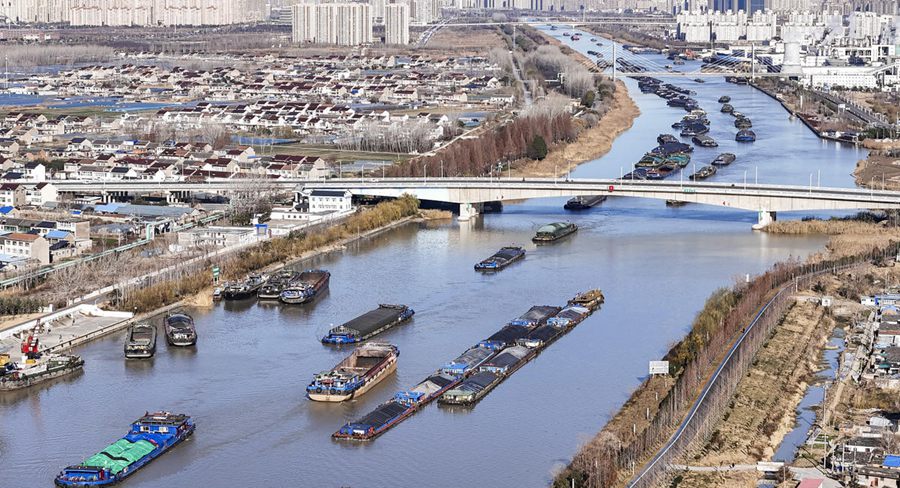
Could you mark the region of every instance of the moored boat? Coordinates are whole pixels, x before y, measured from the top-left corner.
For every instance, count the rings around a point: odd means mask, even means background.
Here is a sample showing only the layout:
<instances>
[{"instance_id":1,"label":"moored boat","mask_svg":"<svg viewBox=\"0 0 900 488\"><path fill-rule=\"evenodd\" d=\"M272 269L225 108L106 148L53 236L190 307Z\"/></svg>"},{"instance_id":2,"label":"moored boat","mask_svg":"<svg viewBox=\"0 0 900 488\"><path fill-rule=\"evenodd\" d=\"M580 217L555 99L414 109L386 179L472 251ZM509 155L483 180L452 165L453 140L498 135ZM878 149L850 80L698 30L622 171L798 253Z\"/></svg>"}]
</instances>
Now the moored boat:
<instances>
[{"instance_id":1,"label":"moored boat","mask_svg":"<svg viewBox=\"0 0 900 488\"><path fill-rule=\"evenodd\" d=\"M223 298L227 300L237 300L255 297L258 291L266 281L267 277L258 275L251 275L244 281L235 283L231 283L226 286L223 291Z\"/></svg>"},{"instance_id":2,"label":"moored boat","mask_svg":"<svg viewBox=\"0 0 900 488\"><path fill-rule=\"evenodd\" d=\"M120 482L187 438L194 432L195 426L191 418L187 415L164 412L157 412L152 414L148 413L132 423L130 430L124 437L79 464L66 467L55 477L55 485L62 487L108 486Z\"/></svg>"},{"instance_id":3,"label":"moored boat","mask_svg":"<svg viewBox=\"0 0 900 488\"><path fill-rule=\"evenodd\" d=\"M710 177L716 174L717 170L715 166L710 165L701 167L698 171L688 177L691 180L702 180Z\"/></svg>"},{"instance_id":4,"label":"moored boat","mask_svg":"<svg viewBox=\"0 0 900 488\"><path fill-rule=\"evenodd\" d=\"M731 100L730 96L724 95L718 99L719 104L720 103L729 103Z\"/></svg>"},{"instance_id":5,"label":"moored boat","mask_svg":"<svg viewBox=\"0 0 900 488\"><path fill-rule=\"evenodd\" d=\"M378 308L363 314L337 327L332 328L321 341L326 344L349 344L363 341L385 330L410 319L415 314L414 310L404 305L380 304Z\"/></svg>"},{"instance_id":6,"label":"moored boat","mask_svg":"<svg viewBox=\"0 0 900 488\"><path fill-rule=\"evenodd\" d=\"M744 129L737 132L735 139L738 142L754 142L756 139L756 134L751 130Z\"/></svg>"},{"instance_id":7,"label":"moored boat","mask_svg":"<svg viewBox=\"0 0 900 488\"><path fill-rule=\"evenodd\" d=\"M512 263L521 259L525 256L525 249L518 246L505 246L488 258L476 264L473 268L477 271L486 271L484 272L500 271Z\"/></svg>"},{"instance_id":8,"label":"moored boat","mask_svg":"<svg viewBox=\"0 0 900 488\"><path fill-rule=\"evenodd\" d=\"M722 153L717 156L711 163L712 166L725 166L729 165L736 160L736 154L725 152L727 153Z\"/></svg>"},{"instance_id":9,"label":"moored boat","mask_svg":"<svg viewBox=\"0 0 900 488\"><path fill-rule=\"evenodd\" d=\"M604 195L588 195L584 196L577 196L568 200L564 206L564 210L584 210L595 206L603 202L608 198Z\"/></svg>"},{"instance_id":10,"label":"moored boat","mask_svg":"<svg viewBox=\"0 0 900 488\"><path fill-rule=\"evenodd\" d=\"M365 343L354 350L353 353L335 366L332 370L317 374L306 390L309 398L314 401L333 402L339 402L359 397L396 370L399 349L390 343Z\"/></svg>"},{"instance_id":11,"label":"moored boat","mask_svg":"<svg viewBox=\"0 0 900 488\"><path fill-rule=\"evenodd\" d=\"M711 137L705 134L700 134L692 137L692 142L697 145L703 147L718 147L718 143Z\"/></svg>"},{"instance_id":12,"label":"moored boat","mask_svg":"<svg viewBox=\"0 0 900 488\"><path fill-rule=\"evenodd\" d=\"M740 117L735 120L734 124L735 128L742 129L747 129L752 128L752 121L748 118L744 117Z\"/></svg>"},{"instance_id":13,"label":"moored boat","mask_svg":"<svg viewBox=\"0 0 900 488\"><path fill-rule=\"evenodd\" d=\"M197 335L193 319L190 315L181 312L167 314L165 321L165 331L168 344L175 346L185 347L195 345L197 340Z\"/></svg>"},{"instance_id":14,"label":"moored boat","mask_svg":"<svg viewBox=\"0 0 900 488\"><path fill-rule=\"evenodd\" d=\"M325 289L329 286L330 280L330 272L325 270L306 270L298 275L297 278L286 285L280 295L280 301L289 304L300 304L309 302L315 299Z\"/></svg>"},{"instance_id":15,"label":"moored boat","mask_svg":"<svg viewBox=\"0 0 900 488\"><path fill-rule=\"evenodd\" d=\"M723 113L727 113L725 114L731 113L734 111L734 107L730 104L727 103L723 104L720 110Z\"/></svg>"},{"instance_id":16,"label":"moored boat","mask_svg":"<svg viewBox=\"0 0 900 488\"><path fill-rule=\"evenodd\" d=\"M262 300L276 300L280 298L281 293L290 282L295 279L298 275L295 271L289 270L282 270L270 276L257 292L257 297Z\"/></svg>"},{"instance_id":17,"label":"moored boat","mask_svg":"<svg viewBox=\"0 0 900 488\"><path fill-rule=\"evenodd\" d=\"M541 227L537 230L536 234L532 239L533 242L540 243L552 242L563 238L574 233L578 230L578 226L576 224L568 222L555 222Z\"/></svg>"},{"instance_id":18,"label":"moored boat","mask_svg":"<svg viewBox=\"0 0 900 488\"><path fill-rule=\"evenodd\" d=\"M71 355L51 355L45 354L34 362L23 366L9 360L9 355L1 354L0 359L0 391L9 391L27 388L52 379L68 375L82 370L84 362L80 357Z\"/></svg>"},{"instance_id":19,"label":"moored boat","mask_svg":"<svg viewBox=\"0 0 900 488\"><path fill-rule=\"evenodd\" d=\"M144 358L151 358L155 354L157 339L157 327L148 323L139 323L129 327L124 348L125 357L137 359Z\"/></svg>"},{"instance_id":20,"label":"moored boat","mask_svg":"<svg viewBox=\"0 0 900 488\"><path fill-rule=\"evenodd\" d=\"M480 371L467 378L455 387L444 392L438 400L438 404L449 405L471 405L475 403L485 395L490 392L493 387L502 380L502 376L496 373L488 371Z\"/></svg>"}]
</instances>

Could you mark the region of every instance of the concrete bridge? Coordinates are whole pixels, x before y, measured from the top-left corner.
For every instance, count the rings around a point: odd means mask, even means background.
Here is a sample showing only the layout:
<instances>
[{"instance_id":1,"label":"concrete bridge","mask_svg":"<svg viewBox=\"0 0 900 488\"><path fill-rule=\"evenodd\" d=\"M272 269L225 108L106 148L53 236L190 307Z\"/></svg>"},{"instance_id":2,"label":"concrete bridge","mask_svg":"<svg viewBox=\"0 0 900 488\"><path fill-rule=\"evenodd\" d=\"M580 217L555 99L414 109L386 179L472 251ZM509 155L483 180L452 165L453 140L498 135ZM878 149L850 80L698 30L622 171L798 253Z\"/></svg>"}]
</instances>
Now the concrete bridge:
<instances>
[{"instance_id":1,"label":"concrete bridge","mask_svg":"<svg viewBox=\"0 0 900 488\"><path fill-rule=\"evenodd\" d=\"M298 190L331 189L345 189L356 195L398 197L404 194L413 195L422 200L456 203L460 205L460 220L466 220L478 214L484 202L552 197L569 197L581 195L599 195L669 200L718 206L758 212L758 223L753 228L761 228L774 221L777 212L797 211L864 209L900 209L900 192L850 188L835 188L804 186L678 181L652 181L608 179L494 178L375 178L371 179L336 179L303 183Z\"/></svg>"}]
</instances>

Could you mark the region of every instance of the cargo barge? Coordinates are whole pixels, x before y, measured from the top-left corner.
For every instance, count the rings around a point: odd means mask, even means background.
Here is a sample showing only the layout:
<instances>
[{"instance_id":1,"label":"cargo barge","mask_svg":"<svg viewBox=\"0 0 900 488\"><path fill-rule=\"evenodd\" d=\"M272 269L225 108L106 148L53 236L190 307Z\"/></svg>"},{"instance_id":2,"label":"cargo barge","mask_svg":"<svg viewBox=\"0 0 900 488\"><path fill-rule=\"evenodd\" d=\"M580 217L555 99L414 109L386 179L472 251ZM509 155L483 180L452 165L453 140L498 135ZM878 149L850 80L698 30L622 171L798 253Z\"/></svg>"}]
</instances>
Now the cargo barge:
<instances>
[{"instance_id":1,"label":"cargo barge","mask_svg":"<svg viewBox=\"0 0 900 488\"><path fill-rule=\"evenodd\" d=\"M325 270L307 270L299 274L296 279L286 285L279 297L280 301L287 304L301 304L311 302L324 290L329 287L330 279L330 272Z\"/></svg>"},{"instance_id":2,"label":"cargo barge","mask_svg":"<svg viewBox=\"0 0 900 488\"><path fill-rule=\"evenodd\" d=\"M570 199L564 205L564 210L585 210L593 207L605 201L607 197L603 195L596 195L590 196L577 196Z\"/></svg>"},{"instance_id":3,"label":"cargo barge","mask_svg":"<svg viewBox=\"0 0 900 488\"><path fill-rule=\"evenodd\" d=\"M165 328L166 338L169 345L183 347L192 346L196 344L197 338L196 330L193 319L190 315L182 312L177 312L168 314L165 319Z\"/></svg>"},{"instance_id":4,"label":"cargo barge","mask_svg":"<svg viewBox=\"0 0 900 488\"><path fill-rule=\"evenodd\" d=\"M257 293L257 298L261 300L278 300L282 292L288 284L295 280L298 276L297 272L290 270L282 270L270 277L259 289Z\"/></svg>"},{"instance_id":5,"label":"cargo barge","mask_svg":"<svg viewBox=\"0 0 900 488\"><path fill-rule=\"evenodd\" d=\"M721 166L725 166L729 165L736 160L736 154L725 152L727 153L722 153L717 156L711 163L712 167Z\"/></svg>"},{"instance_id":6,"label":"cargo barge","mask_svg":"<svg viewBox=\"0 0 900 488\"><path fill-rule=\"evenodd\" d=\"M490 257L478 263L474 266L474 270L488 272L499 271L516 261L522 259L525 255L525 248L514 246L501 247L499 251Z\"/></svg>"},{"instance_id":7,"label":"cargo barge","mask_svg":"<svg viewBox=\"0 0 900 488\"><path fill-rule=\"evenodd\" d=\"M313 401L334 402L340 402L361 396L390 374L396 370L399 349L393 345L385 343L367 343L356 349L353 353L338 364L330 371L319 373L306 389L308 397Z\"/></svg>"},{"instance_id":8,"label":"cargo barge","mask_svg":"<svg viewBox=\"0 0 900 488\"><path fill-rule=\"evenodd\" d=\"M153 357L156 351L157 335L157 327L148 323L139 323L129 327L124 348L124 354L126 358L133 359L144 359Z\"/></svg>"},{"instance_id":9,"label":"cargo barge","mask_svg":"<svg viewBox=\"0 0 900 488\"><path fill-rule=\"evenodd\" d=\"M132 423L130 430L124 437L79 464L66 467L55 477L55 484L60 487L85 487L113 485L120 482L181 442L188 438L195 430L195 425L188 415L158 412L146 415Z\"/></svg>"},{"instance_id":10,"label":"cargo barge","mask_svg":"<svg viewBox=\"0 0 900 488\"><path fill-rule=\"evenodd\" d=\"M717 167L710 165L699 168L697 172L690 175L689 178L691 180L703 180L709 178L717 173Z\"/></svg>"},{"instance_id":11,"label":"cargo barge","mask_svg":"<svg viewBox=\"0 0 900 488\"><path fill-rule=\"evenodd\" d=\"M483 397L506 378L539 354L542 350L581 322L602 304L603 296L601 290L592 290L576 295L564 308L549 306L536 306L512 321L501 330L467 350L410 390L398 392L390 399L359 419L347 423L331 436L335 439L354 440L360 441L372 440L398 424L435 399L440 403L451 405L472 405Z\"/></svg>"},{"instance_id":12,"label":"cargo barge","mask_svg":"<svg viewBox=\"0 0 900 488\"><path fill-rule=\"evenodd\" d=\"M83 369L84 361L79 356L63 355L46 355L35 363L22 366L10 361L8 355L4 354L0 356L0 392L23 389L57 378L75 373Z\"/></svg>"},{"instance_id":13,"label":"cargo barge","mask_svg":"<svg viewBox=\"0 0 900 488\"><path fill-rule=\"evenodd\" d=\"M556 241L572 234L578 230L577 224L566 222L555 222L541 227L537 230L536 234L532 239L533 242L538 243L546 243Z\"/></svg>"},{"instance_id":14,"label":"cargo barge","mask_svg":"<svg viewBox=\"0 0 900 488\"><path fill-rule=\"evenodd\" d=\"M756 139L756 134L751 130L744 129L737 132L735 138L736 142L754 142Z\"/></svg>"},{"instance_id":15,"label":"cargo barge","mask_svg":"<svg viewBox=\"0 0 900 488\"><path fill-rule=\"evenodd\" d=\"M325 344L333 344L337 345L355 343L363 341L396 325L411 319L414 314L414 310L404 305L380 304L378 308L368 312L332 329L320 340Z\"/></svg>"},{"instance_id":16,"label":"cargo barge","mask_svg":"<svg viewBox=\"0 0 900 488\"><path fill-rule=\"evenodd\" d=\"M251 298L256 296L259 289L265 284L267 277L256 275L251 275L244 281L236 283L231 283L225 286L222 295L225 300L237 300Z\"/></svg>"}]
</instances>

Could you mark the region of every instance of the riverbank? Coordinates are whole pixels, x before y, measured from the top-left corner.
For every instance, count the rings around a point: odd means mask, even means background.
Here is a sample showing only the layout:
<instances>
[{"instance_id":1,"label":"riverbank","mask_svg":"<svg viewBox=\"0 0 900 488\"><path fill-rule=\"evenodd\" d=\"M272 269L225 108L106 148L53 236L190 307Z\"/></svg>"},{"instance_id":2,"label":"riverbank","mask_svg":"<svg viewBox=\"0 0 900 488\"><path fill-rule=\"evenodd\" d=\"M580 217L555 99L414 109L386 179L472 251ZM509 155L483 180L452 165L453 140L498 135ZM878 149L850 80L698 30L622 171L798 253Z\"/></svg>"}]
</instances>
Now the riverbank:
<instances>
[{"instance_id":1,"label":"riverbank","mask_svg":"<svg viewBox=\"0 0 900 488\"><path fill-rule=\"evenodd\" d=\"M858 161L853 173L857 185L868 188L877 189L895 190L900 189L900 141L895 141L896 147L886 150L872 150L866 159Z\"/></svg>"},{"instance_id":2,"label":"riverbank","mask_svg":"<svg viewBox=\"0 0 900 488\"><path fill-rule=\"evenodd\" d=\"M616 83L616 88L610 108L593 127L582 129L575 141L554 147L543 160L533 161L520 168L513 171L514 176L535 177L548 177L565 175L580 164L599 158L608 153L617 137L632 127L636 118L640 115L640 110L628 93L627 87L620 81Z\"/></svg>"},{"instance_id":3,"label":"riverbank","mask_svg":"<svg viewBox=\"0 0 900 488\"><path fill-rule=\"evenodd\" d=\"M796 410L802 399L810 378L815 372L833 322L826 314L826 310L816 302L799 297L769 340L761 349L747 375L741 381L722 420L717 424L711 438L690 462L691 466L717 468L751 464L771 460L781 442L796 423ZM752 488L756 486L758 472L749 473L736 471L720 471L714 478L702 471L691 469L679 473L678 488L711 488L721 486Z\"/></svg>"},{"instance_id":4,"label":"riverbank","mask_svg":"<svg viewBox=\"0 0 900 488\"><path fill-rule=\"evenodd\" d=\"M893 225L887 220L877 220L878 214L863 213L856 217L846 218L834 218L825 220L817 219L778 221L768 225L763 231L772 234L797 235L825 235L830 237L823 252L814 254L809 258L811 261L829 258L839 258L854 255L875 248L885 247L893 241L900 240L900 227Z\"/></svg>"},{"instance_id":5,"label":"riverbank","mask_svg":"<svg viewBox=\"0 0 900 488\"><path fill-rule=\"evenodd\" d=\"M38 337L45 349L51 352L60 352L122 330L135 323L153 320L168 311L182 307L211 307L213 286L209 283L210 278L204 274L186 276L179 280L164 281L131 293L125 299L125 303L110 307L125 310L135 310L136 316L123 320L97 321L88 316L75 315L71 322L67 319L55 323ZM349 224L355 232L347 231L347 221L330 228L343 228L346 232L331 233L332 236L343 236L335 240L331 240L287 258L246 272L271 273L281 268L330 253L340 251L353 243L369 239L390 230L415 221L424 221L440 217L436 215L422 216L417 211L418 202L410 198L405 198L398 201L385 202L356 216L358 221L350 220ZM366 214L376 212L383 218L395 217L385 222ZM372 227L362 227L363 220L379 224ZM412 207L414 201L416 212L410 214ZM317 235L329 234L326 230ZM295 240L305 239L298 235Z\"/></svg>"}]
</instances>

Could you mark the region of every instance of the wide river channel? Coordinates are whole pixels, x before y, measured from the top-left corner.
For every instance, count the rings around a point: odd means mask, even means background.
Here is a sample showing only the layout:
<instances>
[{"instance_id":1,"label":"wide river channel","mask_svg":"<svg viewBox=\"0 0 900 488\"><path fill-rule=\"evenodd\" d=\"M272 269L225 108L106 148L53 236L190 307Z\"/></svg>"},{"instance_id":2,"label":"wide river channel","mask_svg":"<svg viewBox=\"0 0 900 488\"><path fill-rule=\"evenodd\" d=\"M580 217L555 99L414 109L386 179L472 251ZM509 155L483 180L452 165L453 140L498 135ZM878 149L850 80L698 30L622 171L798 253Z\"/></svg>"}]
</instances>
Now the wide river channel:
<instances>
[{"instance_id":1,"label":"wide river channel","mask_svg":"<svg viewBox=\"0 0 900 488\"><path fill-rule=\"evenodd\" d=\"M504 211L464 223L411 224L301 265L331 270L331 290L311 306L287 306L249 301L223 303L208 309L189 310L198 322L199 342L195 349L172 350L161 339L156 358L146 362L123 359L123 332L75 349L86 361L84 374L18 395L0 396L0 488L49 486L60 468L83 460L125 434L130 422L148 410L164 409L191 414L199 427L190 440L128 479L128 487L264 486L269 487L399 487L545 486L582 443L596 433L647 374L648 361L658 359L684 334L709 293L781 260L804 256L823 247L824 238L776 236L750 231L756 213L690 205L672 209L655 200L612 199L582 214L562 211L563 199L546 199L506 205ZM561 305L577 291L599 286L607 296L604 307L525 366L471 409L448 409L432 404L371 443L333 442L330 435L349 419L359 417L401 389L405 390L536 303ZM709 77L704 85L683 78L674 82L698 91L697 98L710 115L719 150L699 149L693 153L699 168L721 151L735 151L738 160L714 177L717 181L751 181L804 184L850 186L853 166L865 151L820 140L798 121L792 121L778 103L757 90ZM349 351L323 346L318 339L330 328L380 304L405 303L417 310L414 320L376 337L396 344L401 352L398 371L360 399L343 404L317 404L305 398L304 389L314 374L338 363ZM573 177L616 177L655 145L656 136L685 114L654 95L640 93L633 79L625 81L642 114L604 157L578 167ZM491 277L473 272L472 264L513 242L529 249L526 259ZM741 146L734 142L733 118L719 113L718 96L728 94L735 108L752 118L759 141ZM555 245L536 247L529 240L541 224L568 219L581 226L577 234ZM586 33L575 47L583 52L596 48Z\"/></svg>"}]
</instances>

